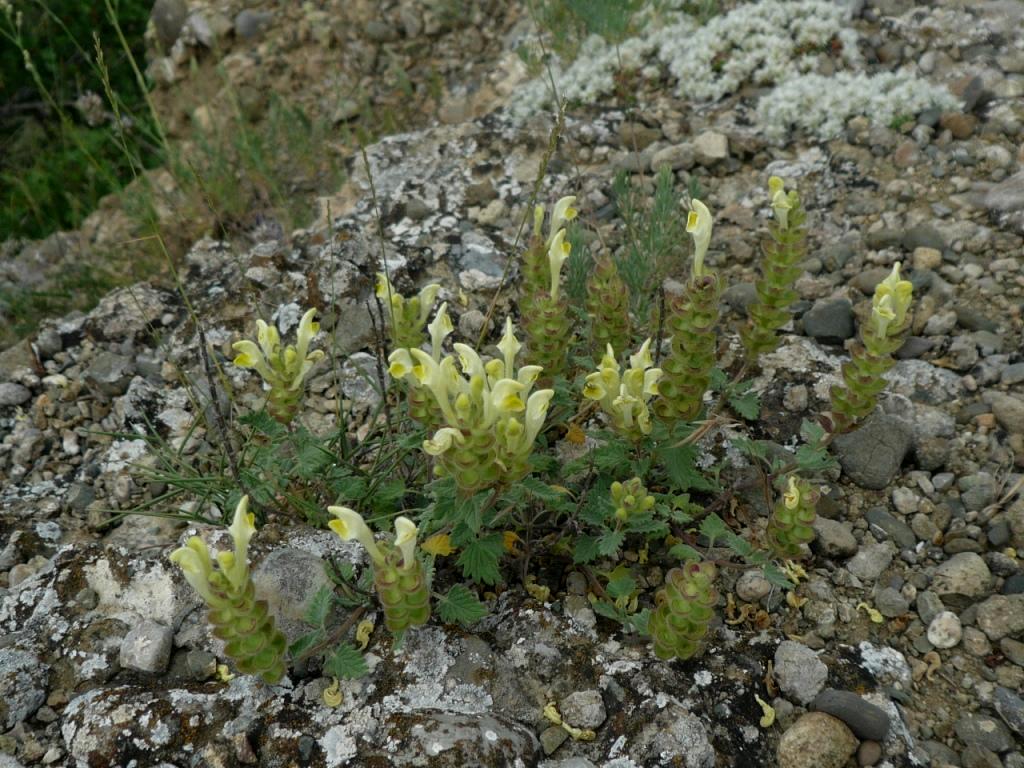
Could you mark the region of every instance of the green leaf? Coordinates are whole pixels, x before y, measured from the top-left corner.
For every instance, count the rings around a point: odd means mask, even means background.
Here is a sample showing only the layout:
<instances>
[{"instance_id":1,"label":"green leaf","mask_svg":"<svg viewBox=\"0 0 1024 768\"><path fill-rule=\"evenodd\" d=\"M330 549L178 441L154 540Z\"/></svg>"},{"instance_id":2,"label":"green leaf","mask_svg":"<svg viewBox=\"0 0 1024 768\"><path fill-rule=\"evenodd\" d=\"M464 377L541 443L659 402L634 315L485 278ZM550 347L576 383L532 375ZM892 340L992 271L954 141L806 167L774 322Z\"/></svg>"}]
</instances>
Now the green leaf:
<instances>
[{"instance_id":1,"label":"green leaf","mask_svg":"<svg viewBox=\"0 0 1024 768\"><path fill-rule=\"evenodd\" d=\"M758 395L753 392L748 392L744 394L732 394L728 399L730 405L735 412L743 418L747 420L757 420L760 415L760 400Z\"/></svg>"},{"instance_id":2,"label":"green leaf","mask_svg":"<svg viewBox=\"0 0 1024 768\"><path fill-rule=\"evenodd\" d=\"M690 546L685 544L680 543L673 546L668 553L670 557L686 561L691 561L698 562L704 558L697 550Z\"/></svg>"},{"instance_id":3,"label":"green leaf","mask_svg":"<svg viewBox=\"0 0 1024 768\"><path fill-rule=\"evenodd\" d=\"M700 533L707 538L709 542L708 546L713 547L718 539L722 538L731 531L725 523L717 514L711 513L701 522L700 529Z\"/></svg>"},{"instance_id":4,"label":"green leaf","mask_svg":"<svg viewBox=\"0 0 1024 768\"><path fill-rule=\"evenodd\" d=\"M598 557L599 553L598 538L588 535L581 535L576 538L573 557L575 563L587 563L592 561Z\"/></svg>"},{"instance_id":5,"label":"green leaf","mask_svg":"<svg viewBox=\"0 0 1024 768\"><path fill-rule=\"evenodd\" d=\"M616 599L630 595L636 588L636 582L631 576L620 576L609 581L606 590L609 596Z\"/></svg>"},{"instance_id":6,"label":"green leaf","mask_svg":"<svg viewBox=\"0 0 1024 768\"><path fill-rule=\"evenodd\" d=\"M239 417L239 422L250 427L258 433L268 437L275 438L283 436L286 432L286 428L267 413L265 409Z\"/></svg>"},{"instance_id":7,"label":"green leaf","mask_svg":"<svg viewBox=\"0 0 1024 768\"><path fill-rule=\"evenodd\" d=\"M723 391L727 386L729 382L728 376L724 371L716 367L710 371L709 386L712 391L719 392Z\"/></svg>"},{"instance_id":8,"label":"green leaf","mask_svg":"<svg viewBox=\"0 0 1024 768\"><path fill-rule=\"evenodd\" d=\"M362 653L353 646L348 644L342 644L328 657L322 670L328 675L342 679L357 679L366 675L369 670Z\"/></svg>"},{"instance_id":9,"label":"green leaf","mask_svg":"<svg viewBox=\"0 0 1024 768\"><path fill-rule=\"evenodd\" d=\"M592 608L597 614L619 622L623 622L625 614L609 602L598 600L592 603Z\"/></svg>"},{"instance_id":10,"label":"green leaf","mask_svg":"<svg viewBox=\"0 0 1024 768\"><path fill-rule=\"evenodd\" d=\"M599 554L606 557L612 555L618 551L624 540L625 536L624 532L617 530L607 530L598 540L597 545Z\"/></svg>"},{"instance_id":11,"label":"green leaf","mask_svg":"<svg viewBox=\"0 0 1024 768\"><path fill-rule=\"evenodd\" d=\"M501 534L495 533L474 540L464 546L457 562L462 567L463 575L472 581L491 585L496 584L500 579L498 564L504 549L503 538Z\"/></svg>"},{"instance_id":12,"label":"green leaf","mask_svg":"<svg viewBox=\"0 0 1024 768\"><path fill-rule=\"evenodd\" d=\"M289 646L288 651L291 658L296 659L308 650L313 647L322 640L325 635L324 630L316 630L316 631L300 636L296 641Z\"/></svg>"},{"instance_id":13,"label":"green leaf","mask_svg":"<svg viewBox=\"0 0 1024 768\"><path fill-rule=\"evenodd\" d=\"M468 587L456 584L445 595L437 600L437 612L441 619L447 623L459 623L469 626L487 614L487 608Z\"/></svg>"},{"instance_id":14,"label":"green leaf","mask_svg":"<svg viewBox=\"0 0 1024 768\"><path fill-rule=\"evenodd\" d=\"M334 592L331 586L323 585L316 593L310 602L304 615L303 620L308 624L314 627L321 627L323 626L332 605Z\"/></svg>"},{"instance_id":15,"label":"green leaf","mask_svg":"<svg viewBox=\"0 0 1024 768\"><path fill-rule=\"evenodd\" d=\"M807 444L814 446L819 445L826 436L825 430L820 424L806 419L802 421L800 431L801 436Z\"/></svg>"},{"instance_id":16,"label":"green leaf","mask_svg":"<svg viewBox=\"0 0 1024 768\"><path fill-rule=\"evenodd\" d=\"M631 629L635 632L641 635L649 635L648 625L651 613L650 609L646 608L629 617L624 625L627 629Z\"/></svg>"},{"instance_id":17,"label":"green leaf","mask_svg":"<svg viewBox=\"0 0 1024 768\"><path fill-rule=\"evenodd\" d=\"M792 589L794 585L778 567L770 563L766 563L762 568L763 575L768 582L775 586L788 590Z\"/></svg>"},{"instance_id":18,"label":"green leaf","mask_svg":"<svg viewBox=\"0 0 1024 768\"><path fill-rule=\"evenodd\" d=\"M682 492L690 489L703 490L712 490L715 486L701 472L696 463L698 448L690 443L681 445L661 447L659 454L666 472L676 491Z\"/></svg>"}]
</instances>

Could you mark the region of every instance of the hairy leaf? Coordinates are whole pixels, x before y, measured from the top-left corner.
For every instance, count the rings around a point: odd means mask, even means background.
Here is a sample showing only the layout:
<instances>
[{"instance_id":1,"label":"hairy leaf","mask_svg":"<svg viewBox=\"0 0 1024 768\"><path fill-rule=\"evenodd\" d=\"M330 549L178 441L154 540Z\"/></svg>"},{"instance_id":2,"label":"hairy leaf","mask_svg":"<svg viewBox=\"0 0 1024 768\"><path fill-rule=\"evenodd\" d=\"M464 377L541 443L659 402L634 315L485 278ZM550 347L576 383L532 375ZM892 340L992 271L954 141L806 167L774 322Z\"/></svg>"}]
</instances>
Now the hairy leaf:
<instances>
[{"instance_id":1,"label":"hairy leaf","mask_svg":"<svg viewBox=\"0 0 1024 768\"><path fill-rule=\"evenodd\" d=\"M456 584L452 587L445 596L438 599L437 606L437 611L442 620L448 623L458 623L469 625L477 621L488 613L486 607L473 592L464 586Z\"/></svg>"},{"instance_id":2,"label":"hairy leaf","mask_svg":"<svg viewBox=\"0 0 1024 768\"><path fill-rule=\"evenodd\" d=\"M499 560L504 551L503 536L499 533L494 533L487 536L475 539L465 545L457 561L461 568L465 577L474 581L490 585L496 584L500 579L500 574L498 566Z\"/></svg>"},{"instance_id":3,"label":"hairy leaf","mask_svg":"<svg viewBox=\"0 0 1024 768\"><path fill-rule=\"evenodd\" d=\"M341 679L357 679L366 675L369 670L362 653L348 643L340 645L327 659L324 665L324 672L329 675Z\"/></svg>"}]
</instances>

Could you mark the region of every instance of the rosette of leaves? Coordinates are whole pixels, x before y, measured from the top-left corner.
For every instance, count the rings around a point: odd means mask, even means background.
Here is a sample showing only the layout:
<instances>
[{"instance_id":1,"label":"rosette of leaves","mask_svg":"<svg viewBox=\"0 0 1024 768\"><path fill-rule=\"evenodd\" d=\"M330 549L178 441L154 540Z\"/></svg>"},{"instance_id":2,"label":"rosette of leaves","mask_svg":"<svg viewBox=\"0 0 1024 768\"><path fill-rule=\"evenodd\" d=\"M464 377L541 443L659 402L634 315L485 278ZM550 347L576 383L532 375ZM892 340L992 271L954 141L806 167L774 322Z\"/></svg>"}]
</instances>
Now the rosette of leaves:
<instances>
[{"instance_id":1,"label":"rosette of leaves","mask_svg":"<svg viewBox=\"0 0 1024 768\"><path fill-rule=\"evenodd\" d=\"M861 343L854 346L851 352L851 360L841 367L842 385L832 387L830 393L834 433L847 431L873 412L879 395L886 386L884 375L895 363L893 355L903 344L905 333L910 324L909 310L912 302L912 284L900 278L898 261L894 266L891 274L876 287L872 302L871 317L861 328Z\"/></svg>"},{"instance_id":2,"label":"rosette of leaves","mask_svg":"<svg viewBox=\"0 0 1024 768\"><path fill-rule=\"evenodd\" d=\"M253 515L248 512L248 496L243 496L237 505L233 522L229 529L234 545L232 552L218 552L213 559L204 541L197 536L190 537L185 545L171 553L170 560L181 568L187 580L208 605L208 619L214 629L214 635L225 642L225 652L235 663L241 673L258 675L271 684L279 681L285 672L284 654L287 646L285 637L278 629L265 601L256 599L247 561L248 544L255 531Z\"/></svg>"},{"instance_id":3,"label":"rosette of leaves","mask_svg":"<svg viewBox=\"0 0 1024 768\"><path fill-rule=\"evenodd\" d=\"M688 659L697 653L713 616L718 594L714 587L717 568L710 562L689 562L666 573L665 586L656 593L655 601L656 605L650 616L648 630L653 640L655 653L660 659L667 660L674 658Z\"/></svg>"},{"instance_id":4,"label":"rosette of leaves","mask_svg":"<svg viewBox=\"0 0 1024 768\"><path fill-rule=\"evenodd\" d=\"M598 260L587 284L586 308L591 321L591 347L597 354L610 346L614 349L621 350L629 347L630 337L630 294L613 260L607 256Z\"/></svg>"},{"instance_id":5,"label":"rosette of leaves","mask_svg":"<svg viewBox=\"0 0 1024 768\"><path fill-rule=\"evenodd\" d=\"M719 316L720 283L716 274L704 271L703 261L711 238L712 220L710 212L700 200L694 199L687 223L687 230L693 237L695 246L692 276L681 295L671 301L666 326L672 335L669 354L662 364L663 374L658 386L660 396L655 408L656 414L669 421L694 419L701 412L704 394L708 389L716 359L716 326Z\"/></svg>"},{"instance_id":6,"label":"rosette of leaves","mask_svg":"<svg viewBox=\"0 0 1024 768\"><path fill-rule=\"evenodd\" d=\"M813 526L816 515L816 506L819 495L806 480L789 475L786 490L776 504L770 517L767 532L768 543L773 553L780 557L788 559L798 558L803 554L802 545L810 543L815 537Z\"/></svg>"},{"instance_id":7,"label":"rosette of leaves","mask_svg":"<svg viewBox=\"0 0 1024 768\"><path fill-rule=\"evenodd\" d=\"M740 338L752 362L760 355L774 350L779 344L778 332L791 318L790 306L799 296L792 286L800 273L799 265L806 253L806 214L796 190L785 192L783 180L773 176L768 182L774 219L769 228L770 238L764 247L763 276L756 282L757 300L748 307L748 323L740 330Z\"/></svg>"}]
</instances>

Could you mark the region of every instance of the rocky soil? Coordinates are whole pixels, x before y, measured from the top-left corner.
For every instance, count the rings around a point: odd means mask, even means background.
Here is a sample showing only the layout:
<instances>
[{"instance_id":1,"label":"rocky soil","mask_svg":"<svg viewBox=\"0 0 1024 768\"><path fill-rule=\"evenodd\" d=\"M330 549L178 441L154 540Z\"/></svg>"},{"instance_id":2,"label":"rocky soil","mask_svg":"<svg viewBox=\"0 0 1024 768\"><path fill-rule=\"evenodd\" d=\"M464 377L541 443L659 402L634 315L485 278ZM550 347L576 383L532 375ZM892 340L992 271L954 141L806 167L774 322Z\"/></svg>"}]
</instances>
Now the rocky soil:
<instances>
[{"instance_id":1,"label":"rocky soil","mask_svg":"<svg viewBox=\"0 0 1024 768\"><path fill-rule=\"evenodd\" d=\"M801 420L820 412L875 284L900 260L915 287L914 325L877 414L832 447L842 469L829 477L805 578L789 600L757 573L731 569L720 577L721 614L702 657L667 664L591 610L579 572L543 574L552 593L542 604L511 582L488 600L489 615L467 630L435 620L395 651L381 630L369 642L370 676L341 683L341 704L324 702L329 681L313 665L299 665L280 686L218 675L219 651L196 597L166 557L186 533L184 523L160 517L120 516L167 491L139 470L156 462L151 434L196 463L218 446L197 334L180 293L144 282L108 295L94 310L47 321L36 335L0 352L0 765L149 766L632 766L839 768L850 765L1024 767L1024 353L1024 46L1013 33L1024 21L1024 5L1007 0L929 5L880 0L853 8L865 59L878 70L908 65L961 98L961 111L919 114L897 127L853 117L841 137L825 142L795 134L784 145L770 144L749 120L749 91L697 106L647 82L628 105L613 100L569 111L539 199L577 193L584 222L613 247L623 239L609 187L618 170L650 189L653 171L668 163L683 189L695 182L717 219L710 260L729 286L721 346L724 363L737 355L736 327L750 302L767 215L766 178L777 173L798 188L809 212L811 246L800 279L796 322L757 379L763 410L753 436L791 446ZM464 334L477 332L507 263L552 131L550 116L514 121L503 107L526 76L512 48L531 27L519 8L481 20L483 42L444 51L445 95L419 128L367 147L389 267L403 289L438 280ZM309 229L245 244L207 238L193 244L182 267L184 285L243 413L262 404L257 380L229 364L231 342L251 333L253 317L276 318L286 331L311 304L323 312L322 347L334 347L340 369L314 374L306 424L317 432L333 428L339 399L366 414L377 396L363 374L374 369L374 334L368 310L381 247L373 196L361 161L351 160L346 181ZM374 3L252 7L195 6L208 29L232 42L223 65L259 84L297 82L313 105L330 93L335 57L414 56L444 4L402 2L372 14ZM323 531L276 519L253 541L255 578L293 640L330 559L360 563L361 552ZM755 533L765 526L756 470L732 452L724 476L736 493L736 523ZM318 73L258 70L267 41L321 39L322 57L305 56ZM170 84L186 77L173 49L196 44L177 29L170 57L150 64ZM596 732L593 740L577 740L542 716L551 701L569 725ZM706 451L722 456L727 435L717 430L704 438ZM359 26L332 22L342 5L363 14Z\"/></svg>"}]
</instances>

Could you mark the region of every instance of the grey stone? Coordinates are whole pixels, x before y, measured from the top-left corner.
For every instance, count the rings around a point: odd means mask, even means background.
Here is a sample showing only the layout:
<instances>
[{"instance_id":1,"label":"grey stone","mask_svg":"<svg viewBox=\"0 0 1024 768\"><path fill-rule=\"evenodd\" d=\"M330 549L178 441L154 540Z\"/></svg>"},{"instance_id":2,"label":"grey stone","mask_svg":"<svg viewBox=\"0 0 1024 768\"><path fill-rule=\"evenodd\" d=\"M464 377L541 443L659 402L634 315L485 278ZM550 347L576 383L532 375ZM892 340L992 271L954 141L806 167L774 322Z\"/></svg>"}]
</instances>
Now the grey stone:
<instances>
[{"instance_id":1,"label":"grey stone","mask_svg":"<svg viewBox=\"0 0 1024 768\"><path fill-rule=\"evenodd\" d=\"M166 671L169 661L173 643L173 630L166 625L149 620L145 620L131 629L121 643L119 654L119 662L122 667L145 672L156 673Z\"/></svg>"},{"instance_id":2,"label":"grey stone","mask_svg":"<svg viewBox=\"0 0 1024 768\"><path fill-rule=\"evenodd\" d=\"M1008 577L1005 581L1001 592L1005 595L1020 594L1024 593L1024 573L1018 573Z\"/></svg>"},{"instance_id":3,"label":"grey stone","mask_svg":"<svg viewBox=\"0 0 1024 768\"><path fill-rule=\"evenodd\" d=\"M971 745L966 747L960 756L960 761L963 768L1004 768L1004 767L997 754L983 747L976 745Z\"/></svg>"},{"instance_id":4,"label":"grey stone","mask_svg":"<svg viewBox=\"0 0 1024 768\"><path fill-rule=\"evenodd\" d=\"M1024 549L1024 498L1020 498L1006 510L1006 520L1009 525L1012 546L1018 549Z\"/></svg>"},{"instance_id":5,"label":"grey stone","mask_svg":"<svg viewBox=\"0 0 1024 768\"><path fill-rule=\"evenodd\" d=\"M777 648L774 658L774 667L775 677L783 693L800 704L806 705L814 699L824 686L828 676L828 669L813 650L802 644L785 639Z\"/></svg>"},{"instance_id":6,"label":"grey stone","mask_svg":"<svg viewBox=\"0 0 1024 768\"><path fill-rule=\"evenodd\" d=\"M377 375L377 361L375 357L364 352L356 352L348 357L342 365L338 377L340 387L343 393L351 402L356 409L370 408L378 404L381 400L380 385Z\"/></svg>"},{"instance_id":7,"label":"grey stone","mask_svg":"<svg viewBox=\"0 0 1024 768\"><path fill-rule=\"evenodd\" d=\"M203 681L211 678L216 673L217 663L217 659L215 655L205 650L191 650L186 655L186 668L191 678L197 681Z\"/></svg>"},{"instance_id":8,"label":"grey stone","mask_svg":"<svg viewBox=\"0 0 1024 768\"><path fill-rule=\"evenodd\" d=\"M998 323L993 320L974 308L965 306L957 306L953 308L957 315L958 321L961 327L970 331L983 331L994 332L998 330Z\"/></svg>"},{"instance_id":9,"label":"grey stone","mask_svg":"<svg viewBox=\"0 0 1024 768\"><path fill-rule=\"evenodd\" d=\"M1001 374L1001 382L1005 385L1010 386L1024 382L1024 363L1014 363L1006 367Z\"/></svg>"},{"instance_id":10,"label":"grey stone","mask_svg":"<svg viewBox=\"0 0 1024 768\"><path fill-rule=\"evenodd\" d=\"M702 165L708 166L729 157L728 137L718 132L712 131L705 131L697 136L692 143L693 148L697 162Z\"/></svg>"},{"instance_id":11,"label":"grey stone","mask_svg":"<svg viewBox=\"0 0 1024 768\"><path fill-rule=\"evenodd\" d=\"M1024 700L1019 695L1004 687L996 687L993 697L993 703L996 711L1010 729L1020 736L1024 738Z\"/></svg>"},{"instance_id":12,"label":"grey stone","mask_svg":"<svg viewBox=\"0 0 1024 768\"><path fill-rule=\"evenodd\" d=\"M541 732L539 738L541 747L546 755L550 755L556 751L568 738L568 732L563 728L559 726L550 726Z\"/></svg>"},{"instance_id":13,"label":"grey stone","mask_svg":"<svg viewBox=\"0 0 1024 768\"><path fill-rule=\"evenodd\" d=\"M886 618L893 618L905 614L909 609L909 603L899 590L892 587L886 587L878 591L875 597L875 606Z\"/></svg>"},{"instance_id":14,"label":"grey stone","mask_svg":"<svg viewBox=\"0 0 1024 768\"><path fill-rule=\"evenodd\" d=\"M539 757L540 745L534 734L516 723L507 723L493 715L434 712L417 712L414 716L398 713L392 714L386 726L393 733L401 733L404 750L394 753L389 760L394 765L416 765L426 755L436 755L447 752L458 757L464 765L512 765L519 761L528 765L535 764ZM437 764L455 764L442 761Z\"/></svg>"},{"instance_id":15,"label":"grey stone","mask_svg":"<svg viewBox=\"0 0 1024 768\"><path fill-rule=\"evenodd\" d=\"M983 399L990 405L998 423L1010 433L1024 434L1024 400L1004 393L993 391L986 391L983 395Z\"/></svg>"},{"instance_id":16,"label":"grey stone","mask_svg":"<svg viewBox=\"0 0 1024 768\"><path fill-rule=\"evenodd\" d=\"M955 724L954 728L958 738L967 746L979 746L997 752L1003 752L1009 750L1013 745L1013 740L1009 731L1002 721L994 717L979 713L969 713L960 717Z\"/></svg>"},{"instance_id":17,"label":"grey stone","mask_svg":"<svg viewBox=\"0 0 1024 768\"><path fill-rule=\"evenodd\" d=\"M811 712L802 716L785 731L780 739L777 752L779 768L843 768L857 749L858 741L847 725L837 718L823 712Z\"/></svg>"},{"instance_id":18,"label":"grey stone","mask_svg":"<svg viewBox=\"0 0 1024 768\"><path fill-rule=\"evenodd\" d=\"M960 499L967 510L978 511L989 505L995 498L998 491L998 484L992 475L983 472L959 478L958 486L961 491Z\"/></svg>"},{"instance_id":19,"label":"grey stone","mask_svg":"<svg viewBox=\"0 0 1024 768\"><path fill-rule=\"evenodd\" d=\"M634 741L631 756L642 765L661 764L664 755L671 755L682 760L679 764L682 768L713 768L716 764L716 754L707 730L702 720L680 705L673 703L667 706L645 725Z\"/></svg>"},{"instance_id":20,"label":"grey stone","mask_svg":"<svg viewBox=\"0 0 1024 768\"><path fill-rule=\"evenodd\" d=\"M941 599L933 592L929 590L923 590L918 593L915 604L919 616L924 624L930 624L934 617L946 609Z\"/></svg>"},{"instance_id":21,"label":"grey stone","mask_svg":"<svg viewBox=\"0 0 1024 768\"><path fill-rule=\"evenodd\" d=\"M937 567L930 586L931 590L941 597L957 595L969 598L977 598L987 595L992 588L993 578L987 564L977 553L963 552L955 555Z\"/></svg>"},{"instance_id":22,"label":"grey stone","mask_svg":"<svg viewBox=\"0 0 1024 768\"><path fill-rule=\"evenodd\" d=\"M14 382L5 382L0 384L0 407L10 407L22 405L28 401L31 397L31 391L22 385Z\"/></svg>"},{"instance_id":23,"label":"grey stone","mask_svg":"<svg viewBox=\"0 0 1024 768\"><path fill-rule=\"evenodd\" d=\"M944 611L936 615L929 624L927 632L927 638L930 643L937 648L944 649L952 648L959 644L963 635L963 629L960 619L954 612Z\"/></svg>"},{"instance_id":24,"label":"grey stone","mask_svg":"<svg viewBox=\"0 0 1024 768\"><path fill-rule=\"evenodd\" d=\"M736 283L728 287L722 294L722 300L730 307L742 315L746 317L750 305L756 302L758 298L756 287L753 283Z\"/></svg>"},{"instance_id":25,"label":"grey stone","mask_svg":"<svg viewBox=\"0 0 1024 768\"><path fill-rule=\"evenodd\" d=\"M244 9L237 14L233 23L235 35L243 39L251 39L261 34L269 25L273 18L273 14L268 11L260 11L249 9Z\"/></svg>"},{"instance_id":26,"label":"grey stone","mask_svg":"<svg viewBox=\"0 0 1024 768\"><path fill-rule=\"evenodd\" d=\"M188 7L185 0L156 0L151 11L151 16L158 39L162 47L166 50L170 48L177 39L184 25L188 12Z\"/></svg>"},{"instance_id":27,"label":"grey stone","mask_svg":"<svg viewBox=\"0 0 1024 768\"><path fill-rule=\"evenodd\" d=\"M918 248L930 248L941 251L946 248L946 242L942 235L933 226L926 224L920 224L907 230L903 235L901 241L903 248L911 252Z\"/></svg>"},{"instance_id":28,"label":"grey stone","mask_svg":"<svg viewBox=\"0 0 1024 768\"><path fill-rule=\"evenodd\" d=\"M888 542L862 544L859 551L847 564L847 570L852 574L863 581L871 582L877 579L891 563L894 555L894 546Z\"/></svg>"},{"instance_id":29,"label":"grey stone","mask_svg":"<svg viewBox=\"0 0 1024 768\"><path fill-rule=\"evenodd\" d=\"M771 592L772 586L764 577L760 570L750 570L744 572L737 581L735 588L737 596L742 600L749 603L756 603L765 597Z\"/></svg>"},{"instance_id":30,"label":"grey stone","mask_svg":"<svg viewBox=\"0 0 1024 768\"><path fill-rule=\"evenodd\" d=\"M278 626L291 643L310 630L303 618L316 593L323 587L331 588L331 582L324 569L324 560L309 552L291 547L283 547L274 550L256 566L252 573L253 581L260 598L266 600L271 613L275 616Z\"/></svg>"},{"instance_id":31,"label":"grey stone","mask_svg":"<svg viewBox=\"0 0 1024 768\"><path fill-rule=\"evenodd\" d=\"M890 719L887 713L879 707L869 702L854 692L829 688L821 691L815 698L811 705L811 709L829 714L843 721L858 738L884 741L890 726Z\"/></svg>"},{"instance_id":32,"label":"grey stone","mask_svg":"<svg viewBox=\"0 0 1024 768\"><path fill-rule=\"evenodd\" d=\"M1000 212L1012 212L1024 209L1024 170L1019 172L990 187L982 201L984 206L990 210Z\"/></svg>"},{"instance_id":33,"label":"grey stone","mask_svg":"<svg viewBox=\"0 0 1024 768\"><path fill-rule=\"evenodd\" d=\"M853 337L855 332L854 316L851 302L845 298L823 299L816 301L812 307L802 318L805 334L819 341L829 343L839 343Z\"/></svg>"},{"instance_id":34,"label":"grey stone","mask_svg":"<svg viewBox=\"0 0 1024 768\"><path fill-rule=\"evenodd\" d=\"M559 709L563 719L571 725L580 728L596 729L606 720L607 714L601 694L598 690L575 691L561 701Z\"/></svg>"},{"instance_id":35,"label":"grey stone","mask_svg":"<svg viewBox=\"0 0 1024 768\"><path fill-rule=\"evenodd\" d=\"M882 754L882 747L878 742L870 740L864 740L859 746L856 754L858 765L865 768L876 765L881 758Z\"/></svg>"},{"instance_id":36,"label":"grey stone","mask_svg":"<svg viewBox=\"0 0 1024 768\"><path fill-rule=\"evenodd\" d=\"M813 523L816 536L815 540L811 542L811 549L827 557L834 558L847 558L856 553L858 545L848 523L817 517Z\"/></svg>"},{"instance_id":37,"label":"grey stone","mask_svg":"<svg viewBox=\"0 0 1024 768\"><path fill-rule=\"evenodd\" d=\"M991 640L996 641L1008 636L1024 632L1024 594L1018 594L1006 595L998 594L992 596L977 606L977 612L976 621L977 625Z\"/></svg>"},{"instance_id":38,"label":"grey stone","mask_svg":"<svg viewBox=\"0 0 1024 768\"><path fill-rule=\"evenodd\" d=\"M692 168L696 161L696 153L692 144L685 142L665 147L655 152L651 159L651 171L658 172L662 167L667 167L672 170L687 169Z\"/></svg>"},{"instance_id":39,"label":"grey stone","mask_svg":"<svg viewBox=\"0 0 1024 768\"><path fill-rule=\"evenodd\" d=\"M399 35L398 30L392 25L380 20L375 19L368 22L365 27L365 32L367 39L379 43L393 42L398 39Z\"/></svg>"},{"instance_id":40,"label":"grey stone","mask_svg":"<svg viewBox=\"0 0 1024 768\"><path fill-rule=\"evenodd\" d=\"M85 372L84 377L86 384L97 394L107 398L124 394L135 373L135 366L132 360L124 356L108 351L101 351L93 358Z\"/></svg>"},{"instance_id":41,"label":"grey stone","mask_svg":"<svg viewBox=\"0 0 1024 768\"><path fill-rule=\"evenodd\" d=\"M886 487L896 476L904 459L912 445L912 430L900 419L883 415L876 415L855 431L836 437L833 443L839 461L845 474L855 483L863 488L878 490Z\"/></svg>"},{"instance_id":42,"label":"grey stone","mask_svg":"<svg viewBox=\"0 0 1024 768\"><path fill-rule=\"evenodd\" d=\"M10 730L33 715L46 700L46 689L49 676L49 668L33 653L12 647L0 649L0 728L4 731Z\"/></svg>"},{"instance_id":43,"label":"grey stone","mask_svg":"<svg viewBox=\"0 0 1024 768\"><path fill-rule=\"evenodd\" d=\"M890 513L884 507L873 507L866 512L865 517L869 523L875 529L894 542L902 550L913 549L917 542L916 537L910 527Z\"/></svg>"}]
</instances>

